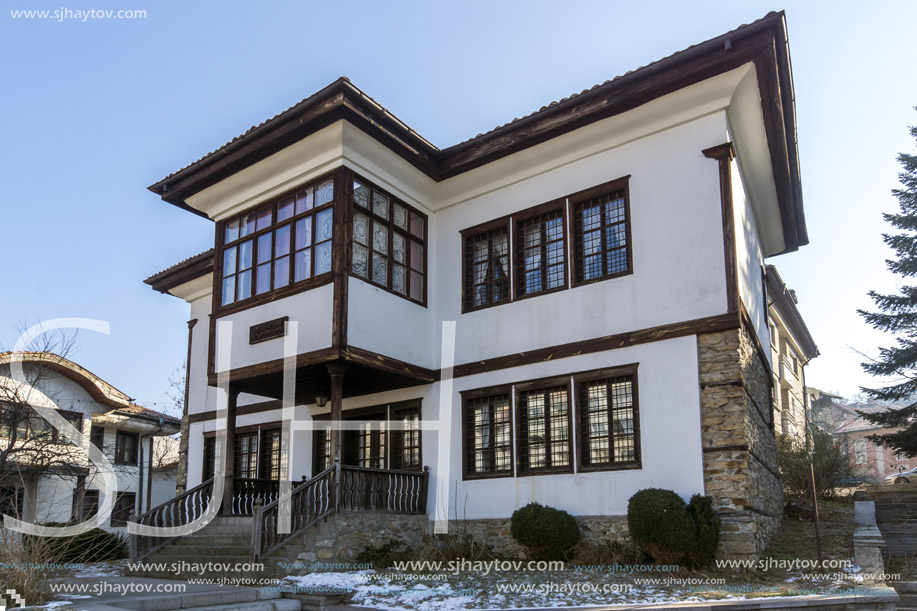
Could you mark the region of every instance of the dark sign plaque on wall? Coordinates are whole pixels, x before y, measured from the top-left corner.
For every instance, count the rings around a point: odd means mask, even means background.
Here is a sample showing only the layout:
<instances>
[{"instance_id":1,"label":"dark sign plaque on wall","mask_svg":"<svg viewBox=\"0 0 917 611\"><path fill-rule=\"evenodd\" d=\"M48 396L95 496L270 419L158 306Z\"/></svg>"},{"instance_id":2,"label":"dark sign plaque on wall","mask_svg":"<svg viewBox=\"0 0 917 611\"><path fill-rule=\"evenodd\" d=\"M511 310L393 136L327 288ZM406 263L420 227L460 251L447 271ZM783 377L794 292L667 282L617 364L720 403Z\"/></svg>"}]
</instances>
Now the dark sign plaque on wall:
<instances>
[{"instance_id":1,"label":"dark sign plaque on wall","mask_svg":"<svg viewBox=\"0 0 917 611\"><path fill-rule=\"evenodd\" d=\"M285 336L285 324L289 317L285 316L283 317L252 325L250 329L249 343L254 344Z\"/></svg>"}]
</instances>

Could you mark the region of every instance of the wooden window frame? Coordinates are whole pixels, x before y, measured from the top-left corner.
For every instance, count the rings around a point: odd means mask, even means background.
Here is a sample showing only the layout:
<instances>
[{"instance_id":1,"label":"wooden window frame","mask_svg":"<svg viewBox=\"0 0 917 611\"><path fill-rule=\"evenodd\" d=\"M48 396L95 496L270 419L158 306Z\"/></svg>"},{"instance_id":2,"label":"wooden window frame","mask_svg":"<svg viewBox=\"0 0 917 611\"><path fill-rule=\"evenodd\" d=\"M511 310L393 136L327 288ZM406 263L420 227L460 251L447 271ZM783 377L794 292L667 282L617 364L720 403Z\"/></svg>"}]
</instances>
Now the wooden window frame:
<instances>
[{"instance_id":1,"label":"wooden window frame","mask_svg":"<svg viewBox=\"0 0 917 611\"><path fill-rule=\"evenodd\" d=\"M567 215L566 197L533 207L512 216L513 240L514 248L513 265L511 269L511 276L513 280L513 301L518 301L562 291L569 288L569 277L571 267L569 254L570 236ZM563 263L563 279L562 284L556 287L530 292L523 290L526 286L525 253L524 229L526 224L541 217L547 217L558 213L561 220ZM541 235L540 255L542 259L541 271L543 286L547 288L547 247L546 232L542 226Z\"/></svg>"},{"instance_id":2,"label":"wooden window frame","mask_svg":"<svg viewBox=\"0 0 917 611\"><path fill-rule=\"evenodd\" d=\"M115 499L110 519L110 527L123 527L127 526L130 516L136 509L136 492L116 492ZM130 500L130 508L120 506L124 500ZM127 515L123 515L126 509Z\"/></svg>"},{"instance_id":3,"label":"wooden window frame","mask_svg":"<svg viewBox=\"0 0 917 611\"><path fill-rule=\"evenodd\" d=\"M404 465L401 460L402 453L405 447L404 442L404 433L403 429L395 430L389 430L390 440L389 465L392 470L412 470L421 471L423 467L423 429L421 424L423 420L422 407L422 401L418 399L393 404L389 406L389 417L393 420L404 420L398 416L406 412L416 411L418 419L417 442L418 461L416 465Z\"/></svg>"},{"instance_id":4,"label":"wooden window frame","mask_svg":"<svg viewBox=\"0 0 917 611\"><path fill-rule=\"evenodd\" d=\"M82 433L84 414L79 412L64 410L58 410L58 413L69 423ZM53 442L57 444L72 444L76 442L68 439L64 439L60 431L54 428L53 433Z\"/></svg>"},{"instance_id":5,"label":"wooden window frame","mask_svg":"<svg viewBox=\"0 0 917 611\"><path fill-rule=\"evenodd\" d=\"M313 179L231 217L216 223L213 302L214 318L246 309L270 301L324 285L332 281L334 267L320 274L315 274L316 264L315 252L317 216L322 211L331 210L333 227L338 213L335 204L338 200L338 195L343 186L343 167ZM278 288L274 287L275 236L271 240L271 279L269 291L257 295L258 243L260 236L269 233L273 235L283 225L290 225L290 247L289 284ZM242 300L236 299L224 305L222 301L224 258L225 250L238 246L248 240L252 240L252 279L250 296ZM276 221L279 203L306 189L315 187L331 179L333 190L332 200L315 207L313 194L313 207L298 214L294 212L292 216L282 221ZM299 281L295 281L295 242L296 236L295 225L298 220L311 216L310 277ZM226 225L267 207L271 207L271 225L226 242ZM319 243L329 242L333 259L336 246L333 228L332 237ZM238 293L239 258L237 253L235 280L235 292Z\"/></svg>"},{"instance_id":6,"label":"wooden window frame","mask_svg":"<svg viewBox=\"0 0 917 611\"><path fill-rule=\"evenodd\" d=\"M349 254L347 270L349 275L418 305L427 307L427 301L429 281L429 219L427 215L374 183L355 173L350 173L348 178L351 187L348 191L349 221L346 238ZM353 252L355 241L353 233L353 220L357 213L366 215L370 220L367 237L367 244L363 246L368 250L367 269L367 277L355 273L353 266ZM387 262L385 283L376 282L373 278L373 260L376 255L373 246L373 228L376 223L385 226L387 230L386 258ZM405 294L400 293L392 287L394 263L394 236L396 232L406 237L406 261ZM418 241L423 249L421 278L423 283L420 301L411 297L412 273L416 271L413 267L413 251L411 245L412 241ZM377 191L388 199L388 218L382 217L375 212L373 204L373 195ZM394 215L394 207L397 203L408 211L408 229L404 230L395 224ZM357 205L353 187L355 182L369 189L368 207ZM411 231L411 214L419 216L423 221L423 236L419 237Z\"/></svg>"},{"instance_id":7,"label":"wooden window frame","mask_svg":"<svg viewBox=\"0 0 917 611\"><path fill-rule=\"evenodd\" d=\"M115 455L115 464L123 466L138 466L140 457L140 434L131 432L118 430L116 434ZM136 440L135 453L136 455L132 463L124 458L125 448L123 440L130 437Z\"/></svg>"},{"instance_id":8,"label":"wooden window frame","mask_svg":"<svg viewBox=\"0 0 917 611\"><path fill-rule=\"evenodd\" d=\"M89 490L84 488L80 494L79 498L74 501L74 509L79 510L78 521L85 521L88 517L96 515L98 512L100 494L98 490ZM74 491L79 492L79 488Z\"/></svg>"},{"instance_id":9,"label":"wooden window frame","mask_svg":"<svg viewBox=\"0 0 917 611\"><path fill-rule=\"evenodd\" d=\"M632 223L630 208L629 175L579 192L568 197L571 218L570 243L574 288L633 274L633 256ZM606 272L595 278L585 279L585 256L583 250L583 238L582 221L578 219L577 210L591 200L618 192L623 191L627 270L610 273ZM601 212L601 253L604 271L606 265L605 258L610 250L607 245L605 231L607 226L604 206Z\"/></svg>"},{"instance_id":10,"label":"wooden window frame","mask_svg":"<svg viewBox=\"0 0 917 611\"><path fill-rule=\"evenodd\" d=\"M256 430L237 430L235 442L236 446L234 454L234 461L233 477L240 479L259 479L260 457L261 448L260 445L261 438L260 431ZM243 476L242 471L242 460L243 454L241 447L243 439L253 439L256 445L253 450L250 443L248 450L245 454L249 459L249 467ZM254 464L252 465L252 459L254 459Z\"/></svg>"},{"instance_id":11,"label":"wooden window frame","mask_svg":"<svg viewBox=\"0 0 917 611\"><path fill-rule=\"evenodd\" d=\"M462 400L461 426L462 430L462 460L463 480L489 479L515 477L515 435L513 386L511 384L503 385L461 392ZM470 437L472 423L469 419L471 403L481 399L489 399L505 395L510 404L509 409L510 418L509 469L505 471L495 471L480 473L470 469L474 449ZM496 419L491 417L491 439L496 441ZM491 449L496 450L496 443L491 443Z\"/></svg>"},{"instance_id":12,"label":"wooden window frame","mask_svg":"<svg viewBox=\"0 0 917 611\"><path fill-rule=\"evenodd\" d=\"M215 477L216 469L216 434L205 434L203 439L202 454L202 477L201 481L205 482Z\"/></svg>"},{"instance_id":13,"label":"wooden window frame","mask_svg":"<svg viewBox=\"0 0 917 611\"><path fill-rule=\"evenodd\" d=\"M642 453L639 400L638 365L632 364L580 373L573 376L576 416L576 449L577 472L613 471L621 470L642 469ZM587 464L585 459L588 449L587 420L587 407L582 399L582 386L596 380L629 377L631 382L634 436L634 461L614 462L614 436L612 418L609 416L609 454L612 462L599 464ZM611 417L612 408L610 402L606 409Z\"/></svg>"},{"instance_id":14,"label":"wooden window frame","mask_svg":"<svg viewBox=\"0 0 917 611\"><path fill-rule=\"evenodd\" d=\"M634 274L632 230L629 182L630 174L611 181L562 197L465 229L461 231L462 290L461 303L463 314L602 281ZM627 269L589 279L577 280L585 263L582 248L582 229L577 230L577 208L592 199L618 191L623 191ZM529 293L523 290L525 286L524 241L522 231L526 222L541 216L557 214L562 218L563 234L564 273L562 285ZM469 249L471 243L476 237L495 232L506 232L508 243L508 265L509 287L505 298L495 302L491 300L485 304L476 306L472 303L472 270ZM605 212L603 207L601 232L603 264L608 250L605 246ZM542 260L543 286L547 285L546 243L542 243Z\"/></svg>"},{"instance_id":15,"label":"wooden window frame","mask_svg":"<svg viewBox=\"0 0 917 611\"><path fill-rule=\"evenodd\" d=\"M257 468L259 478L277 481L285 481L282 470L283 456L283 431L282 427L263 427L259 433L259 455ZM279 445L276 452L276 465L273 449L265 443L269 436L273 436L276 433ZM272 476L272 472L276 467L277 475L276 479Z\"/></svg>"},{"instance_id":16,"label":"wooden window frame","mask_svg":"<svg viewBox=\"0 0 917 611\"><path fill-rule=\"evenodd\" d=\"M579 438L574 433L574 405L570 376L563 376L530 381L514 385L515 399L515 418L516 472L518 477L554 474L574 474L575 458L576 453L575 446ZM522 395L526 393L539 392L546 393L561 387L565 389L567 404L567 418L568 436L567 465L558 467L551 465L544 467L532 467L525 464L524 457L527 455L522 445L527 442L527 433L523 430L528 418L524 414ZM551 419L547 400L544 419L546 436L545 447L547 462L550 463L552 454Z\"/></svg>"},{"instance_id":17,"label":"wooden window frame","mask_svg":"<svg viewBox=\"0 0 917 611\"><path fill-rule=\"evenodd\" d=\"M512 216L507 216L461 231L461 237L462 249L461 253L462 273L462 314L481 310L513 302L514 294L513 266ZM473 305L473 289L475 285L472 281L473 276L472 253L469 248L475 239L487 234L494 234L487 239L490 240L501 232L507 236L507 271L508 277L506 290L507 294L505 298L495 301L489 296L487 303L478 306ZM489 283L489 293L493 292L493 260L492 253L493 247L491 243L488 247L490 267L488 273Z\"/></svg>"},{"instance_id":18,"label":"wooden window frame","mask_svg":"<svg viewBox=\"0 0 917 611\"><path fill-rule=\"evenodd\" d=\"M347 419L358 419L362 416L378 414L380 410L385 410L385 420L392 421L399 412L416 409L421 422L423 418L422 399L418 398L345 410L343 416ZM412 466L395 466L394 455L398 438L398 431L393 431L390 427L386 427L384 443L386 449L383 469L394 470L419 471L423 469L423 431L421 427L418 447L419 453L419 463L416 467ZM324 461L325 454L324 449L328 445L327 432L323 426L314 425L313 434L312 468L313 476L320 472L319 463ZM330 412L312 416L313 422L318 423L330 420ZM333 462L329 456L329 463Z\"/></svg>"},{"instance_id":19,"label":"wooden window frame","mask_svg":"<svg viewBox=\"0 0 917 611\"><path fill-rule=\"evenodd\" d=\"M90 443L94 445L104 454L105 436L106 430L104 426L95 424L92 424L90 430Z\"/></svg>"}]
</instances>

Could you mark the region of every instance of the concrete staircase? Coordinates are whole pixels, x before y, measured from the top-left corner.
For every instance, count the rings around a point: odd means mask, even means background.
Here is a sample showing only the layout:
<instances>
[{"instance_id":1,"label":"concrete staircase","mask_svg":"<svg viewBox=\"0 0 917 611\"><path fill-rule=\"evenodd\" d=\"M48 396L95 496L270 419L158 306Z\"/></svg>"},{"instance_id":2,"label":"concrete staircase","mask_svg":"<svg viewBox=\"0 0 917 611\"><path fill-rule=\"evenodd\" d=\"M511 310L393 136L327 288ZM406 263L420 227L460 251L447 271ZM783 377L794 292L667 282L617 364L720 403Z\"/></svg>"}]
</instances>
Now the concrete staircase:
<instances>
[{"instance_id":1,"label":"concrete staircase","mask_svg":"<svg viewBox=\"0 0 917 611\"><path fill-rule=\"evenodd\" d=\"M303 552L302 537L293 540L287 548L279 550L263 561L263 570L256 570L251 566L252 517L217 517L204 528L190 535L178 538L149 555L141 561L146 568L125 571L125 575L141 577L168 579L251 579L271 577L283 577L290 574L289 570L278 571L278 563L296 563L299 554ZM218 565L229 565L234 568L226 570Z\"/></svg>"},{"instance_id":2,"label":"concrete staircase","mask_svg":"<svg viewBox=\"0 0 917 611\"><path fill-rule=\"evenodd\" d=\"M249 570L225 570L216 568L214 564L227 565L243 565L250 562L250 554L252 517L218 517L202 529L188 536L180 537L144 558L142 562L147 568L143 570L127 570L126 575L166 579L184 579L251 578L260 576Z\"/></svg>"}]
</instances>

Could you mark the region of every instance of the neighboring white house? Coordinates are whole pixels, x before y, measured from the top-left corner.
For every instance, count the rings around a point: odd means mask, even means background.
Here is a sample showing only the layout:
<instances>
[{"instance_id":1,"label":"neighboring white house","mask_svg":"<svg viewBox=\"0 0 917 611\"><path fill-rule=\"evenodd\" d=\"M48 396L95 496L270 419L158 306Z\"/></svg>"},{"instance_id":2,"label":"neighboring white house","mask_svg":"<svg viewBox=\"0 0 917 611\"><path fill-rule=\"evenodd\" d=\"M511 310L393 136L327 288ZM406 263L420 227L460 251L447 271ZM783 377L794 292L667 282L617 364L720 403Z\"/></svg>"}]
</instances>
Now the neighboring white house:
<instances>
[{"instance_id":1,"label":"neighboring white house","mask_svg":"<svg viewBox=\"0 0 917 611\"><path fill-rule=\"evenodd\" d=\"M806 437L811 419L809 400L805 382L805 367L820 353L810 332L797 307L796 293L786 286L775 266L769 264L766 268L766 291L768 302L768 317L771 357L773 364L774 386L775 428L778 433L803 441Z\"/></svg>"},{"instance_id":2,"label":"neighboring white house","mask_svg":"<svg viewBox=\"0 0 917 611\"><path fill-rule=\"evenodd\" d=\"M236 486L251 490L255 480L294 480L319 473L339 457L344 465L379 470L430 470L427 515L474 520L503 519L533 500L612 526L636 491L652 486L712 495L725 524L722 553L736 558L759 555L782 516L782 494L776 469L767 305L762 281L765 258L794 251L807 242L797 154L793 87L784 17L782 12L709 40L446 149L436 148L344 78L150 187L163 200L215 222L215 247L147 279L152 287L190 303L188 394L184 423L188 461L179 486L194 487L214 475L214 461L226 458ZM295 354L295 422L287 440L282 419L284 344ZM216 440L220 373L228 380L228 446L222 458ZM339 436L322 424L327 419L359 421Z\"/></svg>"},{"instance_id":3,"label":"neighboring white house","mask_svg":"<svg viewBox=\"0 0 917 611\"><path fill-rule=\"evenodd\" d=\"M102 471L87 460L89 443L101 449L110 462L117 486L113 512L102 526L106 529L123 530L127 519L133 511L140 513L174 496L175 488L168 489L156 480L168 481L168 472L154 473L154 443L163 436L179 433L180 422L174 418L132 403L130 397L72 361L49 353L20 353L25 383L17 382L10 370L11 352L0 355L0 507L3 513L33 523L82 521L96 513L99 499L98 480ZM31 407L48 407L54 409L83 434L83 447L78 447L67 435L56 430Z\"/></svg>"}]
</instances>

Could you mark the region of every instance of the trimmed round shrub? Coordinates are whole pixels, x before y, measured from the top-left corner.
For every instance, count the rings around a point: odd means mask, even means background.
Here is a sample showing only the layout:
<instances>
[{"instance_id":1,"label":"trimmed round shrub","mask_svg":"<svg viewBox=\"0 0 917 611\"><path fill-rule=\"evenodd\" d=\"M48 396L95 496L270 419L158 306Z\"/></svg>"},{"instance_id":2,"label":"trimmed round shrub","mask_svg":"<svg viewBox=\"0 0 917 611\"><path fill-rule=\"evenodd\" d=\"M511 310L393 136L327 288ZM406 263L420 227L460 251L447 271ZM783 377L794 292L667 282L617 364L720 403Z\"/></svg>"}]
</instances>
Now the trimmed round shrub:
<instances>
[{"instance_id":1,"label":"trimmed round shrub","mask_svg":"<svg viewBox=\"0 0 917 611\"><path fill-rule=\"evenodd\" d=\"M568 512L536 503L531 503L514 511L511 520L511 533L514 539L525 548L530 558L534 560L567 560L580 538L580 531L575 519Z\"/></svg>"},{"instance_id":2,"label":"trimmed round shrub","mask_svg":"<svg viewBox=\"0 0 917 611\"><path fill-rule=\"evenodd\" d=\"M720 521L714 510L711 498L696 493L687 505L674 491L660 489L647 489L637 492L628 502L628 526L633 541L656 561L665 564L677 564L693 568L705 565L712 560L719 540Z\"/></svg>"},{"instance_id":3,"label":"trimmed round shrub","mask_svg":"<svg viewBox=\"0 0 917 611\"><path fill-rule=\"evenodd\" d=\"M65 537L44 537L29 535L24 536L24 545L41 553L50 562L79 563L117 560L127 558L127 546L125 540L119 535L96 528L75 536ZM70 526L70 524L50 522L43 525L57 527Z\"/></svg>"},{"instance_id":4,"label":"trimmed round shrub","mask_svg":"<svg viewBox=\"0 0 917 611\"><path fill-rule=\"evenodd\" d=\"M651 488L638 491L629 499L627 518L630 535L634 542L657 562L665 564L686 564L687 557L694 547L694 527L685 502L679 495L669 490Z\"/></svg>"},{"instance_id":5,"label":"trimmed round shrub","mask_svg":"<svg viewBox=\"0 0 917 611\"><path fill-rule=\"evenodd\" d=\"M721 523L713 508L712 498L695 493L691 498L688 507L689 514L694 525L695 533L695 547L690 559L692 568L703 566L711 562L719 541Z\"/></svg>"}]
</instances>

